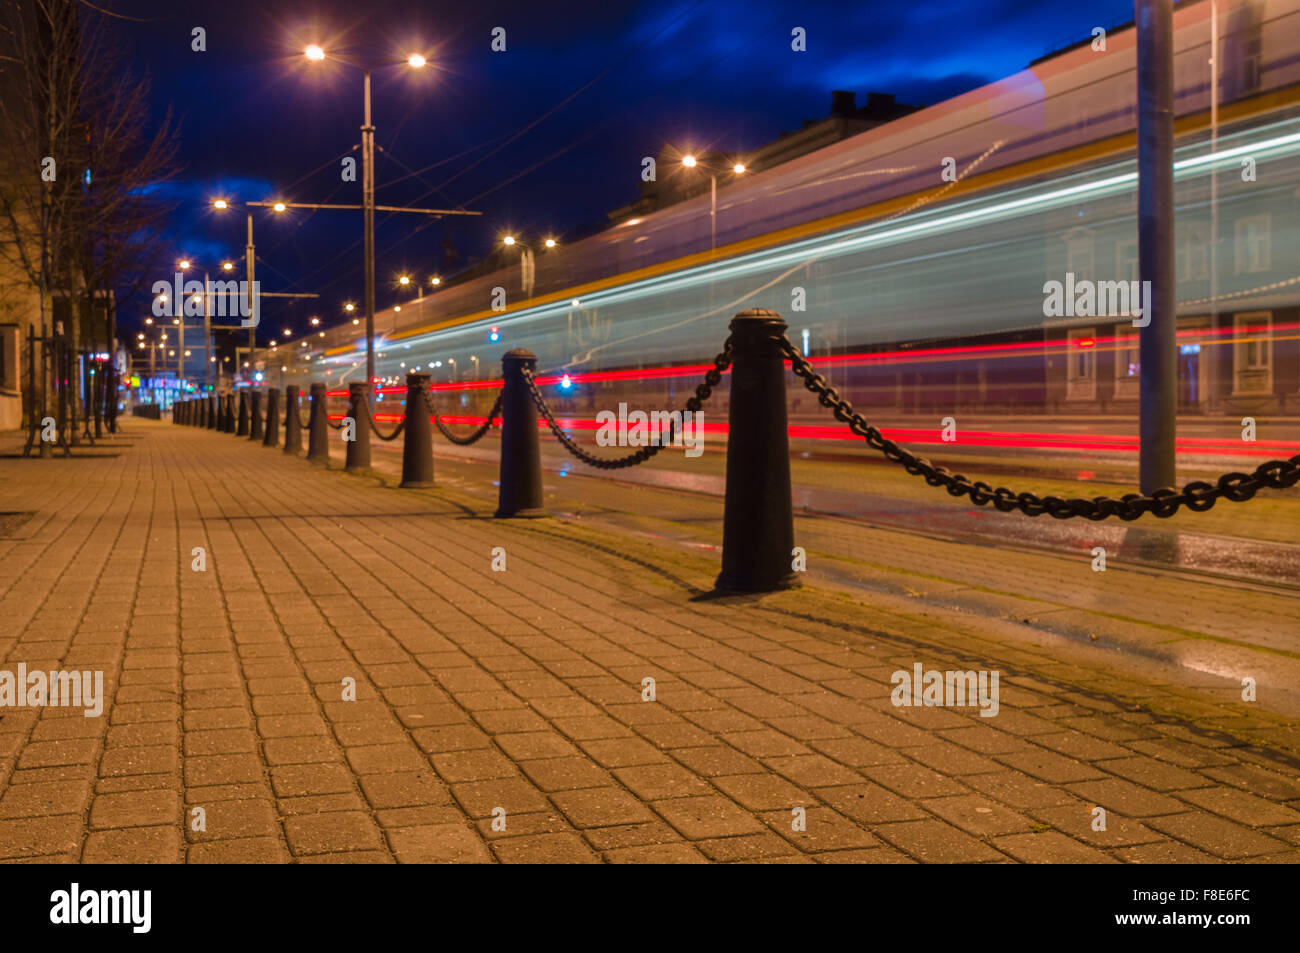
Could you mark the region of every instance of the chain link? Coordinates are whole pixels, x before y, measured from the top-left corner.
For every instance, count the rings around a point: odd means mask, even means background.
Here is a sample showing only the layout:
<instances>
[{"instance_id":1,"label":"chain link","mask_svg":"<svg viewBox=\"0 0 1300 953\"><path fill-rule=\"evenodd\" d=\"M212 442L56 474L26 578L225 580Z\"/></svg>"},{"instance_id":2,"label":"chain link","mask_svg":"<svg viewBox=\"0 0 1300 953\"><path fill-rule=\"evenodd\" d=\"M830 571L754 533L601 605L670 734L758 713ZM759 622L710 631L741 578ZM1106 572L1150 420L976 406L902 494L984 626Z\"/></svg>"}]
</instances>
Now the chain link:
<instances>
[{"instance_id":1,"label":"chain link","mask_svg":"<svg viewBox=\"0 0 1300 953\"><path fill-rule=\"evenodd\" d=\"M784 334L779 343L794 372L826 408L853 433L864 438L868 445L933 487L943 487L953 497L968 496L977 506L991 504L1002 513L1018 510L1031 517L1046 513L1059 520L1077 516L1096 521L1115 516L1128 522L1148 513L1167 519L1184 506L1197 513L1209 510L1220 497L1235 502L1250 500L1261 488L1285 489L1300 483L1300 453L1288 460L1272 460L1259 465L1253 474L1235 472L1222 475L1215 484L1199 481L1186 484L1181 493L1173 488L1161 488L1148 495L1133 492L1118 499L1104 496L1066 499L1055 496L1040 497L1030 492L1017 493L1005 487L997 487L936 466L894 443L868 422L820 376Z\"/></svg>"},{"instance_id":2,"label":"chain link","mask_svg":"<svg viewBox=\"0 0 1300 953\"><path fill-rule=\"evenodd\" d=\"M405 417L400 421L390 435L384 435L374 419L368 400L363 399L360 403L364 409L371 431L382 441L387 442L395 440L403 432L405 425Z\"/></svg>"},{"instance_id":3,"label":"chain link","mask_svg":"<svg viewBox=\"0 0 1300 953\"><path fill-rule=\"evenodd\" d=\"M669 439L658 444L642 447L625 457L609 459L594 455L577 445L560 427L540 392L530 370L524 368L521 372L524 381L537 408L560 443L574 456L583 462L598 469L610 470L626 468L644 463L665 447L675 443L678 435L676 421L670 417L671 426ZM731 338L727 338L723 350L714 358L714 366L707 371L703 382L697 386L693 396L686 401L685 409L689 412L697 412L721 380L722 375L731 365Z\"/></svg>"},{"instance_id":4,"label":"chain link","mask_svg":"<svg viewBox=\"0 0 1300 953\"><path fill-rule=\"evenodd\" d=\"M488 413L486 422L466 437L454 434L443 421L436 408L431 391L426 388L421 390L426 405L433 418L435 424L444 437L452 443L463 446L471 445L480 439L494 426L501 409L504 393L499 394L493 406Z\"/></svg>"}]
</instances>

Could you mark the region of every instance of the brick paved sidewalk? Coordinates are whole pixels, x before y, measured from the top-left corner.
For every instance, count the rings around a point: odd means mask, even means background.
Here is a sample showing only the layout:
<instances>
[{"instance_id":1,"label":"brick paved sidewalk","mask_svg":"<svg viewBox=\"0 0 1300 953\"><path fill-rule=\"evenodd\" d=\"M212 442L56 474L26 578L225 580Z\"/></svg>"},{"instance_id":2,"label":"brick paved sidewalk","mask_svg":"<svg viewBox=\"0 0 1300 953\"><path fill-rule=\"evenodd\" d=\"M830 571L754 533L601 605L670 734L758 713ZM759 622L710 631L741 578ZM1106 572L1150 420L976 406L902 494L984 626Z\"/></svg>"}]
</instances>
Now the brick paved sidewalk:
<instances>
[{"instance_id":1,"label":"brick paved sidewalk","mask_svg":"<svg viewBox=\"0 0 1300 953\"><path fill-rule=\"evenodd\" d=\"M0 670L103 669L107 696L102 717L87 719L79 708L0 708L0 859L80 862L695 861L1291 861L1300 855L1300 746L1294 724L1252 706L999 638L968 618L949 627L813 588L755 598L701 598L718 558L564 520L496 522L481 499L450 489L413 492L319 468L226 435L134 420L111 458L0 463L0 512L36 511L27 523L0 522ZM891 705L891 672L928 669L1000 670L1000 711ZM206 550L206 572L192 570L195 546ZM505 549L505 572L492 571L493 548ZM1095 807L1107 811L1106 830L1093 830ZM644 679L654 678L655 701L643 701ZM355 679L356 701L343 700L345 679ZM792 829L797 807L806 813L806 831Z\"/></svg>"}]
</instances>

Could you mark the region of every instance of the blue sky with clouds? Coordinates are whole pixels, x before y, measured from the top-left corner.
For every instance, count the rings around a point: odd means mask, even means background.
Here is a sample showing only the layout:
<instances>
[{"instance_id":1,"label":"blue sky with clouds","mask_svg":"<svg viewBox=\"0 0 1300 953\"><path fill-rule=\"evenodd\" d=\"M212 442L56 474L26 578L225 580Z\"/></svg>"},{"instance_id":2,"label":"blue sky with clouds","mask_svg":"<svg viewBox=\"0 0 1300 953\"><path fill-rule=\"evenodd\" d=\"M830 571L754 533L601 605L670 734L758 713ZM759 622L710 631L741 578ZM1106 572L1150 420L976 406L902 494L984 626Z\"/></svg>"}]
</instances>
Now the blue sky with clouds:
<instances>
[{"instance_id":1,"label":"blue sky with clouds","mask_svg":"<svg viewBox=\"0 0 1300 953\"><path fill-rule=\"evenodd\" d=\"M171 106L182 119L180 142L184 171L167 189L181 205L172 228L177 253L206 258L243 255L243 213L216 215L204 206L217 193L248 201L282 195L301 202L360 202L360 183L342 183L336 158L360 142L361 73L307 64L300 51L310 41L377 64L419 48L436 68L417 72L397 65L374 74L378 200L384 204L458 205L469 202L484 218L427 225L411 216L379 221L379 307L396 299L384 276L406 269L421 275L444 270L443 238L466 256L483 254L500 230L565 233L636 197L640 156L655 154L664 141L697 143L742 152L828 112L833 89L894 92L900 101L927 105L1015 72L1045 52L1132 17L1132 0L1089 0L1072 4L1029 0L953 0L834 2L811 0L520 3L501 0L449 3L426 0L113 0L113 34L137 72L150 76L155 116ZM322 212L276 220L257 216L260 276L280 289L320 291L322 316L334 320L338 302L361 296L360 215ZM792 28L807 30L807 53L789 49ZM507 52L490 51L491 30L505 28ZM206 30L206 52L191 50L192 28Z\"/></svg>"}]
</instances>

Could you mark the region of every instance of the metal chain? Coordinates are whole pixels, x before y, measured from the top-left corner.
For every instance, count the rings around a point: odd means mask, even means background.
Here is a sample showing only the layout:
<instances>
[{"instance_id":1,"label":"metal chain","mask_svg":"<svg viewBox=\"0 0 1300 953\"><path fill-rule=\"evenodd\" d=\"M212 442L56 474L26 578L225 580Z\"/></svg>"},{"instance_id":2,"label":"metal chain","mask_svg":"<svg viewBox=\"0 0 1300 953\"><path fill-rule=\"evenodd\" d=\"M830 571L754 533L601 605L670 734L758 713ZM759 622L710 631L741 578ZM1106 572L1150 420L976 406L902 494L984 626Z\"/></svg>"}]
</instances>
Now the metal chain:
<instances>
[{"instance_id":1,"label":"metal chain","mask_svg":"<svg viewBox=\"0 0 1300 953\"><path fill-rule=\"evenodd\" d=\"M396 439L403 432L405 425L405 419L400 420L390 435L384 435L374 419L368 400L362 400L361 403L363 407L372 432L382 441L388 442Z\"/></svg>"},{"instance_id":2,"label":"metal chain","mask_svg":"<svg viewBox=\"0 0 1300 953\"><path fill-rule=\"evenodd\" d=\"M1017 493L1005 487L996 487L981 481L974 482L943 467L937 467L884 437L878 429L871 425L818 374L785 334L781 337L780 348L807 389L818 396L821 405L833 411L834 417L891 461L902 466L910 474L923 477L929 486L944 487L952 497L967 496L977 505L991 504L1002 513L1018 509L1028 517L1047 513L1059 520L1079 516L1096 521L1116 516L1129 522L1149 512L1160 518L1170 517L1183 506L1199 513L1210 509L1220 497L1237 503L1251 499L1261 488L1287 489L1300 481L1300 453L1288 460L1272 460L1259 465L1253 474L1235 472L1222 475L1216 485L1201 481L1188 483L1180 493L1175 488L1161 488L1148 495L1133 492L1119 499L1104 496L1066 499L1054 496L1040 497L1030 492Z\"/></svg>"},{"instance_id":3,"label":"metal chain","mask_svg":"<svg viewBox=\"0 0 1300 953\"><path fill-rule=\"evenodd\" d=\"M486 422L468 436L459 436L454 433L443 422L436 408L431 391L426 388L422 391L426 405L432 416L435 424L444 437L454 444L465 446L473 444L483 437L494 425L495 418L499 415L502 404L504 393L499 394L492 408L488 413Z\"/></svg>"},{"instance_id":4,"label":"metal chain","mask_svg":"<svg viewBox=\"0 0 1300 953\"><path fill-rule=\"evenodd\" d=\"M675 442L678 435L676 422L670 419L671 425L669 440L657 444L643 447L624 457L612 459L603 458L590 453L577 445L561 428L537 387L531 372L525 367L521 372L525 383L537 408L560 443L574 456L583 462L598 469L613 470L638 465L648 460L665 447ZM731 365L731 337L724 344L724 349L714 358L714 367L707 370L703 382L696 387L694 395L686 401L685 410L696 413L721 380L721 376Z\"/></svg>"}]
</instances>

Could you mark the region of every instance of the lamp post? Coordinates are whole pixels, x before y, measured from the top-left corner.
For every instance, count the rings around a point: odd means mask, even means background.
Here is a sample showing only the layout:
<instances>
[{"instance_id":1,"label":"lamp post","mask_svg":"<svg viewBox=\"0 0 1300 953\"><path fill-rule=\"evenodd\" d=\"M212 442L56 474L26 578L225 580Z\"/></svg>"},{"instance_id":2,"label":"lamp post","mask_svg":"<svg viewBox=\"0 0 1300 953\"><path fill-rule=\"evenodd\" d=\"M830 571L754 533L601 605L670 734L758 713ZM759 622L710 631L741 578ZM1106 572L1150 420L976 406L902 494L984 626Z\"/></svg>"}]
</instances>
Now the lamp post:
<instances>
[{"instance_id":1,"label":"lamp post","mask_svg":"<svg viewBox=\"0 0 1300 953\"><path fill-rule=\"evenodd\" d=\"M716 248L717 186L717 170L713 168L705 168L710 178L710 193L711 257ZM683 166L692 169L700 166L699 160L693 155L687 154L681 160ZM737 162L732 165L731 170L736 177L746 172L746 167L743 163Z\"/></svg>"},{"instance_id":2,"label":"lamp post","mask_svg":"<svg viewBox=\"0 0 1300 953\"><path fill-rule=\"evenodd\" d=\"M522 242L515 236L507 233L501 240L503 245L509 248L518 247L521 251L521 289L526 297L531 297L533 288L535 284L535 260L534 249L529 245ZM546 237L543 241L544 248L553 249L559 244L554 237Z\"/></svg>"},{"instance_id":3,"label":"lamp post","mask_svg":"<svg viewBox=\"0 0 1300 953\"><path fill-rule=\"evenodd\" d=\"M363 71L363 123L361 127L362 138L363 246L365 283L364 302L366 325L368 399L373 406L373 392L369 389L375 375L374 330L375 291L374 284L374 213L376 209L374 201L374 128L371 115L371 81L372 67L359 65L336 55L330 58ZM305 55L309 61L320 62L327 57L322 47L314 44L306 48ZM427 62L421 54L411 54L405 62L411 68L423 68Z\"/></svg>"}]
</instances>

